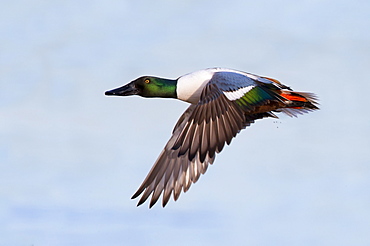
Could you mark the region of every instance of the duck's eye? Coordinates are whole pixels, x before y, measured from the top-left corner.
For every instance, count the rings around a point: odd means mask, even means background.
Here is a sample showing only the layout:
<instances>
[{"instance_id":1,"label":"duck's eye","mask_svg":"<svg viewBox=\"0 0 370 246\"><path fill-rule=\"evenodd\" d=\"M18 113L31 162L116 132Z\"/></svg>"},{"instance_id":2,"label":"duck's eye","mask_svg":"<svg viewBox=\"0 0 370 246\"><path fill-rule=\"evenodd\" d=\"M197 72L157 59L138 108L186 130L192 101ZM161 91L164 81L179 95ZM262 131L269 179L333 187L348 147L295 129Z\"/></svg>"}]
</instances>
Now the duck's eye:
<instances>
[{"instance_id":1,"label":"duck's eye","mask_svg":"<svg viewBox=\"0 0 370 246\"><path fill-rule=\"evenodd\" d=\"M148 83L149 85L150 81L149 79L145 79L144 81L147 85Z\"/></svg>"}]
</instances>

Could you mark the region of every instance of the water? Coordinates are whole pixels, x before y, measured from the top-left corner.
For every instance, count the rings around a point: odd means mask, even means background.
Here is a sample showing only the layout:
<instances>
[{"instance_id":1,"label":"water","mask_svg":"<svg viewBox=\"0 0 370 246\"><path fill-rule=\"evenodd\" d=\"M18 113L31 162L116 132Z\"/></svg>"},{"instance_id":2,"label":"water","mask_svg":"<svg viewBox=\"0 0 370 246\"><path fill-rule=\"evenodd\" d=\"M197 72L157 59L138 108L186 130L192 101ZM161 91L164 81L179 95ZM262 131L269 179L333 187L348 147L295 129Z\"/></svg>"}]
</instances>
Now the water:
<instances>
[{"instance_id":1,"label":"water","mask_svg":"<svg viewBox=\"0 0 370 246\"><path fill-rule=\"evenodd\" d=\"M367 97L370 60L369 3L365 1L279 1L190 1L182 3L167 1L51 1L13 1L1 3L0 14L0 115L0 245L226 245L367 245L370 240L368 229L370 225L370 169ZM175 122L188 105L174 100L104 97L104 91L120 86L143 74L174 78L191 71L214 66L227 67L276 78L296 90L316 92L320 98L321 110L295 119L283 116L278 120L262 120L241 133L217 158L215 163L186 194L182 194L176 203L171 201L164 210L158 205L149 211L146 204L138 208L130 198L145 176L169 137Z\"/></svg>"}]
</instances>

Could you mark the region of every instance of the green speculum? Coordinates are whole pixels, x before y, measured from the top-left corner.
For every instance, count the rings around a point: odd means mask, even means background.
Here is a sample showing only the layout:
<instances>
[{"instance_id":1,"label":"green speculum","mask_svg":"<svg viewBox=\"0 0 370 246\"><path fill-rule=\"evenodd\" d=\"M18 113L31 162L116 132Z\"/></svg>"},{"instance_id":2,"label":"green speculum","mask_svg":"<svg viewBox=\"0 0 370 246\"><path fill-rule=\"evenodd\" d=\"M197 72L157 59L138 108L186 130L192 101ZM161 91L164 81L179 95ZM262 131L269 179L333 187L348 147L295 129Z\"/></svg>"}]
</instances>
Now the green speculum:
<instances>
[{"instance_id":1,"label":"green speculum","mask_svg":"<svg viewBox=\"0 0 370 246\"><path fill-rule=\"evenodd\" d=\"M271 95L264 90L263 88L259 87L255 87L247 93L242 97L236 100L237 103L241 106L249 106L247 105L255 106L261 103L266 100L273 99Z\"/></svg>"}]
</instances>

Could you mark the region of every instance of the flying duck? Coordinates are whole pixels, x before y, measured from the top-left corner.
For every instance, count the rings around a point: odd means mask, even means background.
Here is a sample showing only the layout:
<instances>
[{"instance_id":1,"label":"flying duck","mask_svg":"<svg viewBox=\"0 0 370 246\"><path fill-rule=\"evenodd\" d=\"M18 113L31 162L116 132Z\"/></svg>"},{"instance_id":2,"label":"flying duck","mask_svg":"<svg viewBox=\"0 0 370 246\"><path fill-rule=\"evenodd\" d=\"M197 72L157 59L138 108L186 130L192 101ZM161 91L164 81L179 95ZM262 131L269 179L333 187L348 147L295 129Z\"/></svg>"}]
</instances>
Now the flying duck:
<instances>
[{"instance_id":1,"label":"flying duck","mask_svg":"<svg viewBox=\"0 0 370 246\"><path fill-rule=\"evenodd\" d=\"M209 68L184 75L176 79L168 79L150 76L143 76L121 87L104 92L107 96L121 96L138 95L144 97L151 97L174 98L190 103L190 105L180 118L175 126L171 137L141 185L132 197L134 199L142 195L136 206L142 205L151 195L149 208L153 207L163 192L162 207L166 206L172 193L175 201L179 198L181 191L188 191L192 183L196 183L200 175L205 173L209 164L213 164L216 154L222 151L225 143L229 145L233 137L256 120L268 117L278 118L274 112L282 112L292 117L318 109L317 97L313 93L294 92L287 86L274 79L232 69L218 68Z\"/></svg>"}]
</instances>

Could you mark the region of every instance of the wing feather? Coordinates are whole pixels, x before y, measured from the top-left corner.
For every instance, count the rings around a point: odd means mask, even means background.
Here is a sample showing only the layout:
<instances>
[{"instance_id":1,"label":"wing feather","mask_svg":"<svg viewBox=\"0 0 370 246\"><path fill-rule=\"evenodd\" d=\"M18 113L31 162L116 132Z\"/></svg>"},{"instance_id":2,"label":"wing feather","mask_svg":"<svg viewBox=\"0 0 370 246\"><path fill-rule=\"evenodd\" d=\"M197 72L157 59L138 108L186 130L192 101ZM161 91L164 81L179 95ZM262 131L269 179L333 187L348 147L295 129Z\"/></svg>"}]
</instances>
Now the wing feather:
<instances>
[{"instance_id":1,"label":"wing feather","mask_svg":"<svg viewBox=\"0 0 370 246\"><path fill-rule=\"evenodd\" d=\"M191 184L197 182L201 174L205 173L209 164L213 163L215 158L215 154L220 152L224 148L225 144L230 144L232 139L244 128L254 122L255 119L272 116L273 114L266 112L253 114L251 111L256 107L247 102L254 100L248 95L243 95L244 91L238 89L244 87L235 87L235 79L230 83L220 75L214 75L202 91L200 98L199 103L190 105L180 118L175 126L171 137L140 187L132 197L134 199L141 195L138 205L142 204L152 195L149 206L151 207L157 202L161 195L163 195L162 206L166 206L172 194L175 201L179 198L181 191L185 192L190 189ZM248 78L243 82L245 86L257 85L252 79ZM233 99L239 97L241 101L231 100L223 93L226 89L230 92L229 97ZM237 93L232 93L234 89ZM218 80L222 80L220 84Z\"/></svg>"}]
</instances>

